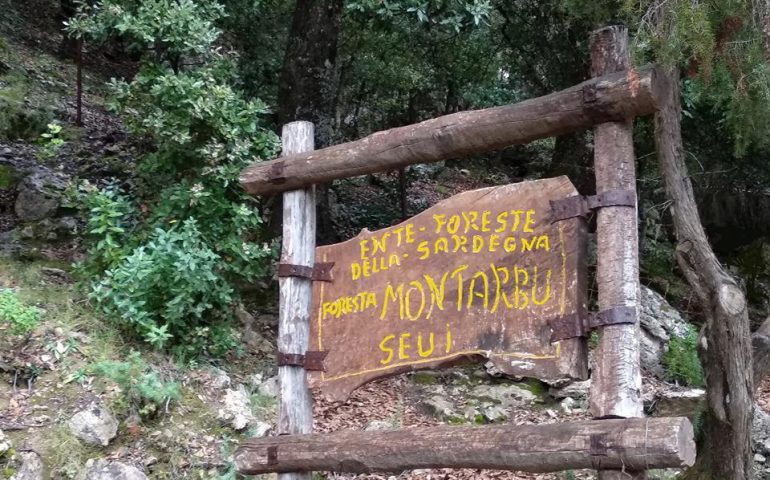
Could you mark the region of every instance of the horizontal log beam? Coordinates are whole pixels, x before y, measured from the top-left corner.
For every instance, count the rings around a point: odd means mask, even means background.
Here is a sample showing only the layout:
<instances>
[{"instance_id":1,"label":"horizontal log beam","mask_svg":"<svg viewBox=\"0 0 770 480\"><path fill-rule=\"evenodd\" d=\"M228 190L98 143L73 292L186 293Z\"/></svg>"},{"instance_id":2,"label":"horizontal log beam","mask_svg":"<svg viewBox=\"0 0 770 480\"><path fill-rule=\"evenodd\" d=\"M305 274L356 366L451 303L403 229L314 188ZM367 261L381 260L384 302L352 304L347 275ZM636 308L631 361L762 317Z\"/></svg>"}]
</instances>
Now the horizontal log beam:
<instances>
[{"instance_id":1,"label":"horizontal log beam","mask_svg":"<svg viewBox=\"0 0 770 480\"><path fill-rule=\"evenodd\" d=\"M655 113L660 103L662 86L654 66L649 66L595 78L562 91L510 105L452 114L411 125L378 132L359 140L314 151L282 157L271 161L255 163L245 169L240 176L240 184L252 195L264 195L302 188L318 183L355 176L393 170L419 163L427 163L489 152L512 145L521 144L542 138L561 135L605 122Z\"/></svg>"},{"instance_id":2,"label":"horizontal log beam","mask_svg":"<svg viewBox=\"0 0 770 480\"><path fill-rule=\"evenodd\" d=\"M541 425L503 425L476 427L454 427L448 426L413 428L391 431L346 431L328 434L291 435L246 440L237 450L233 459L240 474L257 474L292 471L327 471L356 473L397 472L412 469L439 468L462 468L515 470L530 472L552 472L573 469L621 469L678 468L691 466L696 458L692 424L686 419L672 417L599 420Z\"/></svg>"}]
</instances>

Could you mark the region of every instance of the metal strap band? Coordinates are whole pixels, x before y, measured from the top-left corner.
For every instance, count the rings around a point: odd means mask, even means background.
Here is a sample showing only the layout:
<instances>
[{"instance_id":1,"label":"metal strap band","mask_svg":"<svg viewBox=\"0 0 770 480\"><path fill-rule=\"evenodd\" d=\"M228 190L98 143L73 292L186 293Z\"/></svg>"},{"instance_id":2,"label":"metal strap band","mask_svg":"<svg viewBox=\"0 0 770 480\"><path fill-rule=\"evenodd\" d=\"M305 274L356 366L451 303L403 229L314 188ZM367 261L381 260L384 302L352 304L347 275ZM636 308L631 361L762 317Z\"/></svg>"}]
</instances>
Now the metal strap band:
<instances>
[{"instance_id":1,"label":"metal strap band","mask_svg":"<svg viewBox=\"0 0 770 480\"><path fill-rule=\"evenodd\" d=\"M628 190L611 190L592 196L584 196L576 195L557 200L551 200L551 223L571 218L585 216L590 212L599 208L616 206L631 207L635 207L636 203L636 195L634 191Z\"/></svg>"},{"instance_id":2,"label":"metal strap band","mask_svg":"<svg viewBox=\"0 0 770 480\"><path fill-rule=\"evenodd\" d=\"M313 267L301 265L297 265L279 262L277 272L278 277L292 277L303 278L315 281L333 282L332 271L335 262L318 262L320 263L315 263Z\"/></svg>"},{"instance_id":3,"label":"metal strap band","mask_svg":"<svg viewBox=\"0 0 770 480\"><path fill-rule=\"evenodd\" d=\"M637 320L636 309L635 307L622 306L624 307L616 307L596 313L589 317L588 330L592 330L599 327L623 324L635 324Z\"/></svg>"},{"instance_id":4,"label":"metal strap band","mask_svg":"<svg viewBox=\"0 0 770 480\"><path fill-rule=\"evenodd\" d=\"M589 452L591 457L592 469L601 470L603 461L607 456L609 443L607 434L603 433L589 434Z\"/></svg>"},{"instance_id":5,"label":"metal strap band","mask_svg":"<svg viewBox=\"0 0 770 480\"><path fill-rule=\"evenodd\" d=\"M278 447L276 446L270 446L268 447L267 448L267 466L274 466L278 464Z\"/></svg>"},{"instance_id":6,"label":"metal strap band","mask_svg":"<svg viewBox=\"0 0 770 480\"><path fill-rule=\"evenodd\" d=\"M308 371L325 371L324 361L329 352L325 351L307 351L304 355L302 354L286 353L278 351L276 355L277 364L279 367L284 366L292 366L301 367Z\"/></svg>"},{"instance_id":7,"label":"metal strap band","mask_svg":"<svg viewBox=\"0 0 770 480\"><path fill-rule=\"evenodd\" d=\"M551 330L551 334L550 339L551 343L572 338L585 337L592 330L600 327L623 324L635 324L637 320L636 311L635 307L624 307L615 307L596 313L589 314L584 317L579 314L575 313L551 319L547 322Z\"/></svg>"}]
</instances>

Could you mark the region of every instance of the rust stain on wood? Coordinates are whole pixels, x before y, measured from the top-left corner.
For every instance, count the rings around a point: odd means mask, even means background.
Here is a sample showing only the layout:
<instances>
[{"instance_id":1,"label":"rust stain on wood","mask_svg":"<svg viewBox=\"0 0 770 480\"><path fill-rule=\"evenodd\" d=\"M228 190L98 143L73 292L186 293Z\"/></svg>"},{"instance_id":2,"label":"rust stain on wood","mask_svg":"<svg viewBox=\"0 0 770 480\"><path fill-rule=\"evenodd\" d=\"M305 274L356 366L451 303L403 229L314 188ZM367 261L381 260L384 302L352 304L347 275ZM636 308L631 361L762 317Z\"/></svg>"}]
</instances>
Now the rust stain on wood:
<instances>
[{"instance_id":1,"label":"rust stain on wood","mask_svg":"<svg viewBox=\"0 0 770 480\"><path fill-rule=\"evenodd\" d=\"M546 379L583 378L587 375L587 358L584 339L575 338L551 343L550 318L585 313L585 221L575 217L554 224L550 220L550 202L578 194L566 176L463 192L396 226L374 232L362 231L354 240L316 248L316 261L333 262L333 282L314 282L311 327L311 350L328 351L324 372L311 373L311 384L333 400L344 400L354 388L374 379L416 369L433 368L469 359L488 359L506 373Z\"/></svg>"}]
</instances>

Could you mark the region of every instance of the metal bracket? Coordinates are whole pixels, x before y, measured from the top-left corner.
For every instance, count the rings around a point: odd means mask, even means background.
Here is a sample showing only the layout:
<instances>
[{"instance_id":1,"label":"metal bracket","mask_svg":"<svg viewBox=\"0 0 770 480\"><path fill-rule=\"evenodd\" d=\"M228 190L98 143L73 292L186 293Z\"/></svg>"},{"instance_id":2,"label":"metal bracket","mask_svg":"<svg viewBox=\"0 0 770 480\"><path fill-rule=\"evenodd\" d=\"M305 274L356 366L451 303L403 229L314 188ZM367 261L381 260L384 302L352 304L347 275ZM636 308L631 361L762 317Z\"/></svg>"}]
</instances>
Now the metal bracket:
<instances>
[{"instance_id":1,"label":"metal bracket","mask_svg":"<svg viewBox=\"0 0 770 480\"><path fill-rule=\"evenodd\" d=\"M615 206L631 207L635 207L636 203L636 195L634 191L628 190L610 190L596 195L588 196L584 196L576 195L557 200L550 201L551 207L551 223L571 218L585 216L590 212L599 208Z\"/></svg>"},{"instance_id":2,"label":"metal bracket","mask_svg":"<svg viewBox=\"0 0 770 480\"><path fill-rule=\"evenodd\" d=\"M278 277L292 277L303 278L315 281L333 282L332 270L335 264L334 262L317 262L313 267L307 266L284 263L279 263L278 266L277 273Z\"/></svg>"},{"instance_id":3,"label":"metal bracket","mask_svg":"<svg viewBox=\"0 0 770 480\"><path fill-rule=\"evenodd\" d=\"M277 364L279 367L284 366L294 366L301 367L308 371L325 371L324 361L329 351L307 351L304 355L302 354L286 353L278 351L276 355Z\"/></svg>"},{"instance_id":4,"label":"metal bracket","mask_svg":"<svg viewBox=\"0 0 770 480\"><path fill-rule=\"evenodd\" d=\"M572 338L583 337L587 336L590 331L600 327L623 324L635 324L637 320L636 307L621 306L612 308L596 313L589 314L584 317L577 313L575 313L555 318L549 320L548 324L551 329L551 335L550 339L551 343Z\"/></svg>"}]
</instances>

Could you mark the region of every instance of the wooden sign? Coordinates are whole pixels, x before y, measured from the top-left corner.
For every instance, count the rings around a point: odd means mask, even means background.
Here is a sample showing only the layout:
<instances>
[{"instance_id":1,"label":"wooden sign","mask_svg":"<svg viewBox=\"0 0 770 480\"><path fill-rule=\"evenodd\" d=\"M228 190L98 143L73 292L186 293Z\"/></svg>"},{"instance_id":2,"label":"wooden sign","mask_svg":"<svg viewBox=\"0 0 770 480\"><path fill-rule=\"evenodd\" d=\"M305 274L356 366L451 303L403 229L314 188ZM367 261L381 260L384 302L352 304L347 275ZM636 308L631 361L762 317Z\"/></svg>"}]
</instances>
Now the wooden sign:
<instances>
[{"instance_id":1,"label":"wooden sign","mask_svg":"<svg viewBox=\"0 0 770 480\"><path fill-rule=\"evenodd\" d=\"M572 218L552 223L550 202L578 194L566 176L464 192L442 202L403 223L375 232L364 231L347 242L316 248L316 262L333 262L332 282L314 281L310 350L327 352L324 371L311 373L311 384L333 400L344 400L354 388L374 379L416 369L433 368L468 359L491 360L499 369L509 374L552 380L568 377L581 379L587 377L587 352L583 339L573 338L552 343L549 321L585 312L585 228L583 219Z\"/></svg>"}]
</instances>

